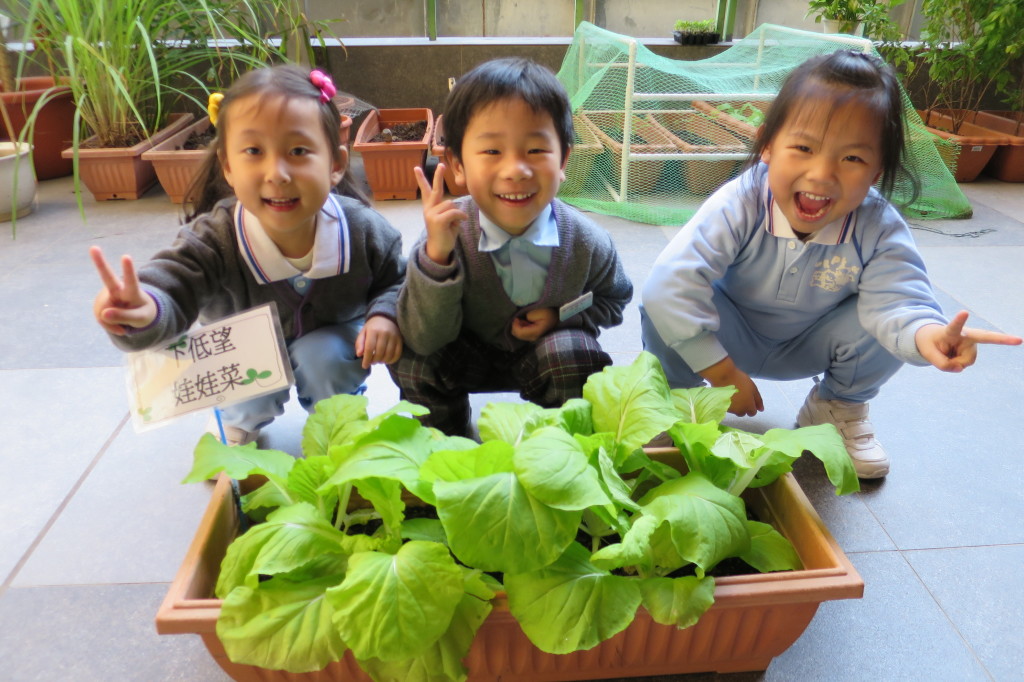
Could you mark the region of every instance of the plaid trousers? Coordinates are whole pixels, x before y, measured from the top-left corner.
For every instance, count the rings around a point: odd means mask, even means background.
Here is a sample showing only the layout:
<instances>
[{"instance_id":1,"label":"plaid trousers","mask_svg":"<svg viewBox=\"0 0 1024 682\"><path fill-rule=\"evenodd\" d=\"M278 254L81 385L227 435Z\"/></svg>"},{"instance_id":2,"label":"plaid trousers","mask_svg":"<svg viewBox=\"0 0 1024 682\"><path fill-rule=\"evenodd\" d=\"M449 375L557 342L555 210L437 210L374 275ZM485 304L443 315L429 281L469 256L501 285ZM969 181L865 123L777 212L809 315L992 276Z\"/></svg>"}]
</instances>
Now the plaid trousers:
<instances>
[{"instance_id":1,"label":"plaid trousers","mask_svg":"<svg viewBox=\"0 0 1024 682\"><path fill-rule=\"evenodd\" d=\"M449 435L472 437L469 393L517 390L522 398L545 407L558 407L571 398L581 397L583 386L589 376L612 364L610 356L602 350L595 337L581 329L559 329L546 334L533 344L517 351L502 351L465 332L454 341L430 356L420 356L406 348L401 359L388 367L393 379L400 389L402 399L427 407L431 412L420 421Z\"/></svg>"}]
</instances>

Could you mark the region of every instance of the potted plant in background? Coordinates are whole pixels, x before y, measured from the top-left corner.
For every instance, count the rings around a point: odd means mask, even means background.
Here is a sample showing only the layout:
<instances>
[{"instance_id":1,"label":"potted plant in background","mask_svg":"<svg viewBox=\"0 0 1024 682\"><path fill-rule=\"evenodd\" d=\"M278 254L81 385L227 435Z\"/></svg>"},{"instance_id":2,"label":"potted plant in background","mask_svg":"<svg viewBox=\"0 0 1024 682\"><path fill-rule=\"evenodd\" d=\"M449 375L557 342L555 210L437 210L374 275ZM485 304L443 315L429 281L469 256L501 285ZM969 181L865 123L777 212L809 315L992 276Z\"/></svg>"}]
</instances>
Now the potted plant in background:
<instances>
[{"instance_id":1,"label":"potted plant in background","mask_svg":"<svg viewBox=\"0 0 1024 682\"><path fill-rule=\"evenodd\" d=\"M7 139L25 144L32 149L32 162L36 179L42 180L69 175L73 171L71 161L62 158L61 153L73 138L74 104L70 88L65 85L57 85L51 76L17 77L16 68L12 63L6 40L6 30L0 30L0 98L6 111L3 121ZM34 124L31 136L23 135L28 118L33 118ZM8 17L0 14L0 20L9 21Z\"/></svg>"},{"instance_id":2,"label":"potted plant in background","mask_svg":"<svg viewBox=\"0 0 1024 682\"><path fill-rule=\"evenodd\" d=\"M720 35L717 29L717 21L712 19L704 20L677 20L674 26L673 37L678 43L686 45L701 45L718 42Z\"/></svg>"},{"instance_id":3,"label":"potted plant in background","mask_svg":"<svg viewBox=\"0 0 1024 682\"><path fill-rule=\"evenodd\" d=\"M822 23L825 33L842 33L854 35L862 35L877 40L886 39L880 33L887 30L887 26L893 25L889 17L889 12L896 7L903 4L906 0L809 0L807 17L813 15L815 23Z\"/></svg>"},{"instance_id":4,"label":"potted plant in background","mask_svg":"<svg viewBox=\"0 0 1024 682\"><path fill-rule=\"evenodd\" d=\"M1015 84L1013 67L1024 53L1024 6L1012 0L925 0L921 8L926 19L921 31L925 49L921 56L928 71L926 91L927 106L919 115L932 132L958 145L955 177L962 182L972 181L991 159L999 147L1010 142L1006 135L981 127L970 121L986 96L993 92L1010 92Z\"/></svg>"},{"instance_id":5,"label":"potted plant in background","mask_svg":"<svg viewBox=\"0 0 1024 682\"><path fill-rule=\"evenodd\" d=\"M210 9L218 12L211 27L218 32L214 35L219 42L230 41L245 47L251 56L266 65L273 63L296 62L312 66L318 63L318 50L323 51L326 37L336 38L329 27L335 20L313 20L308 18L293 0L269 0L256 4L244 0L240 3L211 5ZM205 149L215 132L204 110L198 119L186 128L155 144L141 155L142 160L152 164L158 180L172 203L183 203L194 176L205 155ZM339 92L334 101L340 110L349 111L358 105L356 99ZM341 142L347 144L352 120L350 116L342 113Z\"/></svg>"},{"instance_id":6,"label":"potted plant in background","mask_svg":"<svg viewBox=\"0 0 1024 682\"><path fill-rule=\"evenodd\" d=\"M16 0L24 21L24 44L32 44L35 50L23 52L19 71L30 61L48 70L57 82L68 82L76 105L73 144L61 154L73 160L77 190L81 181L97 199L135 199L157 181L151 164L142 160L140 155L158 141L185 127L194 116L187 108L203 110L209 81L229 82L241 66L254 67L267 63L259 51L261 44L245 46L252 49L227 49L217 43L218 24L250 6L249 0L125 0L115 3L83 3L76 0Z\"/></svg>"},{"instance_id":7,"label":"potted plant in background","mask_svg":"<svg viewBox=\"0 0 1024 682\"><path fill-rule=\"evenodd\" d=\"M357 131L352 147L352 151L361 154L366 178L375 200L402 199L416 199L419 191L413 168L424 166L427 151L430 147L434 120L432 111L428 108L397 108L393 109L371 109Z\"/></svg>"},{"instance_id":8,"label":"potted plant in background","mask_svg":"<svg viewBox=\"0 0 1024 682\"><path fill-rule=\"evenodd\" d=\"M223 668L236 679L314 679L449 680L474 680L523 679L570 680L601 676L762 669L802 633L822 599L861 597L864 585L787 472L806 449L821 458L838 494L857 490L857 481L841 439L831 425L752 434L721 426L733 389L670 390L655 357L643 352L632 365L607 368L587 381L582 397L553 410L526 403L490 403L480 417L481 442L443 436L410 416L424 411L405 402L370 420L363 397L339 396L320 403L303 430L303 458L249 446L231 449L204 435L187 482L223 472L199 531L156 619L160 633L198 632ZM240 502L257 521L242 535L229 479L262 476ZM680 449L644 450L642 445L666 430ZM715 571L731 555L746 562L738 572Z\"/></svg>"}]
</instances>

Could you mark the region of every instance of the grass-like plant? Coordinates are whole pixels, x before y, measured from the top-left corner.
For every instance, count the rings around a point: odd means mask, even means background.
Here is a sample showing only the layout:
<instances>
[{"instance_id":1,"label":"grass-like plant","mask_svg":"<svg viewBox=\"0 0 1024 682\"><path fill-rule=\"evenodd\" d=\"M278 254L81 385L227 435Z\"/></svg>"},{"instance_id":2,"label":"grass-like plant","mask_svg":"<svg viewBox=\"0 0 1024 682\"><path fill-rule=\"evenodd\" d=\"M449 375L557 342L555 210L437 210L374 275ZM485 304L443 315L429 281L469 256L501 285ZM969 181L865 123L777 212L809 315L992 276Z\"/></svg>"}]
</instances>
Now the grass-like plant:
<instances>
[{"instance_id":1,"label":"grass-like plant","mask_svg":"<svg viewBox=\"0 0 1024 682\"><path fill-rule=\"evenodd\" d=\"M80 122L89 134L97 135L99 147L128 146L148 137L164 125L174 106L203 109L209 88L224 88L242 71L285 59L288 46L277 34L291 34L300 24L320 37L319 25L305 23L305 15L284 13L275 18L264 5L250 0L120 0L116 2L82 2L78 0L19 0L24 19L23 43L34 45L34 53L25 52L19 70L24 69L27 60L34 59L60 82L64 81L72 88ZM291 8L291 0L273 0L272 5Z\"/></svg>"},{"instance_id":2,"label":"grass-like plant","mask_svg":"<svg viewBox=\"0 0 1024 682\"><path fill-rule=\"evenodd\" d=\"M96 136L96 147L128 147L146 139L166 124L170 114L183 111L204 112L210 91L224 90L241 72L279 62L315 63L316 49L327 47L327 38L337 38L329 28L334 20L310 20L296 0L100 0L11 0L12 15L21 19L23 47L17 65L18 77L35 67L52 76L56 84L70 86L76 106L72 145L75 152L76 196L84 218L78 174L78 151L89 136ZM39 111L52 98L45 93L28 117L18 140L22 144L32 139Z\"/></svg>"}]
</instances>

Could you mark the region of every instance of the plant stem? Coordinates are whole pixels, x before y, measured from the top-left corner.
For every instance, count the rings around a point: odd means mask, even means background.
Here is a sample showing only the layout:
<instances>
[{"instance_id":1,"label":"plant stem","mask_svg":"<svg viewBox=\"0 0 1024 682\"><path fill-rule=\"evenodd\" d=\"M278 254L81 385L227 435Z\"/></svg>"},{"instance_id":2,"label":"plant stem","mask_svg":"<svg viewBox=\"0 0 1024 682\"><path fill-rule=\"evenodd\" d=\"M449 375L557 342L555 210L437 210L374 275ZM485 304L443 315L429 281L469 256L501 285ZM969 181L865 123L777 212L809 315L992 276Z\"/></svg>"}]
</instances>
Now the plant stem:
<instances>
[{"instance_id":1,"label":"plant stem","mask_svg":"<svg viewBox=\"0 0 1024 682\"><path fill-rule=\"evenodd\" d=\"M352 489L352 483L347 483L342 485L338 486L339 498L338 505L338 509L335 520L335 527L339 530L347 530L348 522L347 511ZM344 523L345 529L341 528Z\"/></svg>"},{"instance_id":2,"label":"plant stem","mask_svg":"<svg viewBox=\"0 0 1024 682\"><path fill-rule=\"evenodd\" d=\"M728 488L728 492L736 496L740 496L757 474L764 463L774 451L769 448L764 448L763 454L755 461L753 466L743 472Z\"/></svg>"}]
</instances>

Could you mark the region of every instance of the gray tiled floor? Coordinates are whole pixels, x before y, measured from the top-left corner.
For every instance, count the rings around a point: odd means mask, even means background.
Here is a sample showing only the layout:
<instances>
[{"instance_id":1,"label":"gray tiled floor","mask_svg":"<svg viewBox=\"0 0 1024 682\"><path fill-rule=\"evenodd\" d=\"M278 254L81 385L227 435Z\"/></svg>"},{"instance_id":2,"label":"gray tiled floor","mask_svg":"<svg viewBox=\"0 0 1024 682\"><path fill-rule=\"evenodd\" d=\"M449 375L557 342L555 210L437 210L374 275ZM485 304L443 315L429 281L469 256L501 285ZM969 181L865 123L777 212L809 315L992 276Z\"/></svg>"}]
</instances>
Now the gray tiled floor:
<instances>
[{"instance_id":1,"label":"gray tiled floor","mask_svg":"<svg viewBox=\"0 0 1024 682\"><path fill-rule=\"evenodd\" d=\"M180 485L205 418L196 415L155 431L135 433L128 422L121 359L92 320L90 302L99 284L85 252L94 243L115 256L126 251L143 260L176 232L175 208L157 188L137 202L85 203L87 222L79 217L68 178L41 183L39 210L18 222L18 238L0 237L0 463L0 679L14 681L225 680L195 636L157 636L152 623L158 604L184 553L210 491L208 484ZM855 496L836 498L814 462L799 462L797 477L866 581L864 599L825 603L801 639L762 674L686 676L687 680L1024 680L1024 460L1021 443L1024 348L986 348L978 366L958 376L920 368L904 368L873 404L873 419L894 462L892 475ZM984 178L963 188L974 204L975 219L927 222L915 232L945 309L970 309L972 325L1024 333L1024 192L1021 187ZM595 215L614 237L637 285L674 230ZM750 429L790 426L809 383L764 383L767 412L743 424ZM635 301L622 325L601 338L618 363L628 363L640 349ZM383 202L377 207L405 234L407 246L420 229L420 202ZM266 431L265 445L295 451L303 414L294 407ZM370 390L373 406L384 407L398 397L385 372L373 372Z\"/></svg>"}]
</instances>

